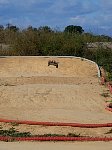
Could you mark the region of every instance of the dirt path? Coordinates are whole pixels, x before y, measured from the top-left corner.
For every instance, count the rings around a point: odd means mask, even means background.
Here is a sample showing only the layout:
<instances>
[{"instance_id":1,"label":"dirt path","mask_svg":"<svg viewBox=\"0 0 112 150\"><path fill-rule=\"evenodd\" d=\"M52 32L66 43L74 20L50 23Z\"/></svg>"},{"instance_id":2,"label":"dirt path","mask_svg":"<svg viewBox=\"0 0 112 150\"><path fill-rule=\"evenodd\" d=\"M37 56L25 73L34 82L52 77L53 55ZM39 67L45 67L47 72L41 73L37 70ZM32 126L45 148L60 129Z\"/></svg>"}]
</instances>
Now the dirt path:
<instances>
[{"instance_id":1,"label":"dirt path","mask_svg":"<svg viewBox=\"0 0 112 150\"><path fill-rule=\"evenodd\" d=\"M41 76L45 76L70 77L89 77L96 76L97 74L96 66L93 64L89 62L76 58L68 58L46 57L39 58L41 57L9 57L5 58L0 58L0 77L19 77L23 76L24 77ZM50 60L54 60L59 63L59 67L57 68L54 66L48 66L48 61Z\"/></svg>"},{"instance_id":2,"label":"dirt path","mask_svg":"<svg viewBox=\"0 0 112 150\"><path fill-rule=\"evenodd\" d=\"M46 121L64 122L89 123L112 123L112 114L105 109L105 98L100 95L103 93L108 92L106 88L100 85L99 85L98 81L96 65L86 61L80 59L66 58L55 58L55 60L59 62L59 69L54 66L47 66L48 60L53 58L42 58L34 57L36 58L28 57L29 58L19 57L15 58L8 57L10 58L0 58L0 118L13 119L23 120ZM51 133L62 134L74 133L91 136L105 136L105 133L111 129L101 128L103 129L85 129L62 127L44 127L40 126L36 127L33 126L19 125L16 129L20 131L28 131L34 134L47 134ZM1 124L4 128L8 128L11 126ZM112 136L112 134L110 134L106 136Z\"/></svg>"},{"instance_id":3,"label":"dirt path","mask_svg":"<svg viewBox=\"0 0 112 150\"><path fill-rule=\"evenodd\" d=\"M70 122L93 123L103 123L112 121L111 113L105 110L105 105L104 99L101 95L106 89L100 86L98 82L96 65L86 61L80 59L70 58L55 58L55 60L59 62L59 69L54 66L47 66L48 60L53 58L23 57L9 57L7 58L0 58L0 85L1 83L0 90L0 114L1 118L18 119L26 120L47 121L55 121ZM36 76L31 76L35 74L34 71Z\"/></svg>"},{"instance_id":4,"label":"dirt path","mask_svg":"<svg viewBox=\"0 0 112 150\"><path fill-rule=\"evenodd\" d=\"M13 86L9 84L1 85L0 88L0 114L1 118L18 119L26 120L45 121L53 121L70 122L91 123L103 123L112 122L112 120L111 113L105 110L105 104L104 100L106 99L99 94L102 94L105 89L98 84L98 80L96 78L92 81L85 78L82 78L85 80L83 81L79 78L80 79L75 78L73 83L69 81L70 84L66 84L67 80L62 84L54 83L54 81L59 83L65 80L61 80L56 78L57 81L54 80L52 84L39 84L25 84L21 85L22 84L18 83L19 85L15 85ZM32 81L33 83L33 78Z\"/></svg>"},{"instance_id":5,"label":"dirt path","mask_svg":"<svg viewBox=\"0 0 112 150\"><path fill-rule=\"evenodd\" d=\"M0 142L0 149L3 150L15 150L13 149L20 150L38 150L36 149L41 150L58 150L56 149L61 150L70 150L68 149L72 150L76 149L77 150L85 150L83 149L88 150L111 150L112 148L112 142L57 142L59 143L55 142L14 142L12 143Z\"/></svg>"}]
</instances>

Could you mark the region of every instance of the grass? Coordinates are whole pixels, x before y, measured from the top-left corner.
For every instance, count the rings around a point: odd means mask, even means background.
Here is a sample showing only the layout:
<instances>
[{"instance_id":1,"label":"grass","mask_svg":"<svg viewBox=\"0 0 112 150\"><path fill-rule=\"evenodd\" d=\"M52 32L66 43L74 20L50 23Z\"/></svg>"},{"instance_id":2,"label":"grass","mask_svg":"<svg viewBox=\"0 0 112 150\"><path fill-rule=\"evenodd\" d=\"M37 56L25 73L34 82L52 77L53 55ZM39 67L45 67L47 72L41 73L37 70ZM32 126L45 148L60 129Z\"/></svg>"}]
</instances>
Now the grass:
<instances>
[{"instance_id":1,"label":"grass","mask_svg":"<svg viewBox=\"0 0 112 150\"><path fill-rule=\"evenodd\" d=\"M0 130L0 136L4 136L15 137L31 137L32 136L30 132L20 132L16 130L12 127L13 128L11 128L8 130Z\"/></svg>"},{"instance_id":2,"label":"grass","mask_svg":"<svg viewBox=\"0 0 112 150\"><path fill-rule=\"evenodd\" d=\"M49 134L37 135L35 136L42 137L83 137L79 135L81 134L69 133L67 135L61 134Z\"/></svg>"},{"instance_id":3,"label":"grass","mask_svg":"<svg viewBox=\"0 0 112 150\"><path fill-rule=\"evenodd\" d=\"M109 97L110 97L109 93L102 93L101 96L106 97L104 98Z\"/></svg>"},{"instance_id":4,"label":"grass","mask_svg":"<svg viewBox=\"0 0 112 150\"><path fill-rule=\"evenodd\" d=\"M0 132L0 136L16 137L81 137L80 134L70 133L66 134L68 135L60 134L49 134L37 135L33 135L29 132L20 132L16 130L14 129L16 128L11 127L13 128L11 128L8 130L2 130L1 128Z\"/></svg>"},{"instance_id":5,"label":"grass","mask_svg":"<svg viewBox=\"0 0 112 150\"><path fill-rule=\"evenodd\" d=\"M112 103L112 100L108 100L105 102L109 102Z\"/></svg>"},{"instance_id":6,"label":"grass","mask_svg":"<svg viewBox=\"0 0 112 150\"><path fill-rule=\"evenodd\" d=\"M112 129L111 129L105 134L112 134Z\"/></svg>"},{"instance_id":7,"label":"grass","mask_svg":"<svg viewBox=\"0 0 112 150\"><path fill-rule=\"evenodd\" d=\"M9 123L13 126L19 126L19 123L15 122L14 122Z\"/></svg>"}]
</instances>

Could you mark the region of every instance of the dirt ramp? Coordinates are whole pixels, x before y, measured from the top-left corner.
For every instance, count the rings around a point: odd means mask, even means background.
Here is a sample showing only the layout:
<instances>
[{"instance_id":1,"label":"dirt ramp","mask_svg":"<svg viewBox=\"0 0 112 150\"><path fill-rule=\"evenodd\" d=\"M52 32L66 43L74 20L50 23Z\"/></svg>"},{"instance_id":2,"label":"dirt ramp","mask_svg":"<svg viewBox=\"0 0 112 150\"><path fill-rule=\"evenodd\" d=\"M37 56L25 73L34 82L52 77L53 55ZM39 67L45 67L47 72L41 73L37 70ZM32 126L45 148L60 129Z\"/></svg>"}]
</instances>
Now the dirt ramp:
<instances>
[{"instance_id":1,"label":"dirt ramp","mask_svg":"<svg viewBox=\"0 0 112 150\"><path fill-rule=\"evenodd\" d=\"M85 60L83 60L79 58L68 58L50 57L8 57L4 58L0 58L0 77L18 77L25 76L23 77L40 76L47 76L70 77L87 77L96 76L97 74L97 72L96 65L92 63ZM54 61L58 62L58 69L57 67L52 65L48 66L48 61L51 60L56 60Z\"/></svg>"}]
</instances>

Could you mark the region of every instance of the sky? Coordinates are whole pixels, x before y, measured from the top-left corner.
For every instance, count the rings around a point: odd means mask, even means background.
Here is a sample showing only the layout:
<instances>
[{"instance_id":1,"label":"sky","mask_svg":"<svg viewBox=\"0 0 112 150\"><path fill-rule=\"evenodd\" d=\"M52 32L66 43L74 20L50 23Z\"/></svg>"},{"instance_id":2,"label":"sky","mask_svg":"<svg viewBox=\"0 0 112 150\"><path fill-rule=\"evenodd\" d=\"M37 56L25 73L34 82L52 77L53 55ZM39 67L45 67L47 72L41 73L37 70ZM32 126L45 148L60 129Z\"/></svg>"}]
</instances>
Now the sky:
<instances>
[{"instance_id":1,"label":"sky","mask_svg":"<svg viewBox=\"0 0 112 150\"><path fill-rule=\"evenodd\" d=\"M0 25L4 25L4 26L8 23L15 25L22 28L29 27L27 26L32 25L34 27L38 27L47 25L54 29L59 30L63 30L66 26L71 25L77 25L82 27L85 31L85 32L89 32L97 34L103 34L107 35L112 36L112 0L0 0Z\"/></svg>"}]
</instances>

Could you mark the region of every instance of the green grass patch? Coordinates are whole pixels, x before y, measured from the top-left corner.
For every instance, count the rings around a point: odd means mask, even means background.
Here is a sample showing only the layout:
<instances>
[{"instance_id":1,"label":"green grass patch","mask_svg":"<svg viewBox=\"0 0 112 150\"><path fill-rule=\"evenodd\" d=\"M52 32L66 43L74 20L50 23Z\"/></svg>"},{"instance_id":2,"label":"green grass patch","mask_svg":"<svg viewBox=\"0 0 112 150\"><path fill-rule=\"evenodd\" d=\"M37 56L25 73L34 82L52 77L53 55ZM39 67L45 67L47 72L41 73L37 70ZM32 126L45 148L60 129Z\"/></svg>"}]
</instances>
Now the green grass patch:
<instances>
[{"instance_id":1,"label":"green grass patch","mask_svg":"<svg viewBox=\"0 0 112 150\"><path fill-rule=\"evenodd\" d=\"M110 97L109 93L102 93L101 96L106 97L104 98L109 97Z\"/></svg>"},{"instance_id":2,"label":"green grass patch","mask_svg":"<svg viewBox=\"0 0 112 150\"><path fill-rule=\"evenodd\" d=\"M111 129L105 134L112 134L112 129Z\"/></svg>"},{"instance_id":3,"label":"green grass patch","mask_svg":"<svg viewBox=\"0 0 112 150\"><path fill-rule=\"evenodd\" d=\"M15 137L83 137L79 134L73 133L68 133L67 135L61 134L48 134L38 135L40 134L36 135L33 135L29 132L20 132L16 130L14 129L16 128L11 127L13 128L11 128L8 130L2 130L1 128L0 132L0 136L4 136Z\"/></svg>"}]
</instances>

